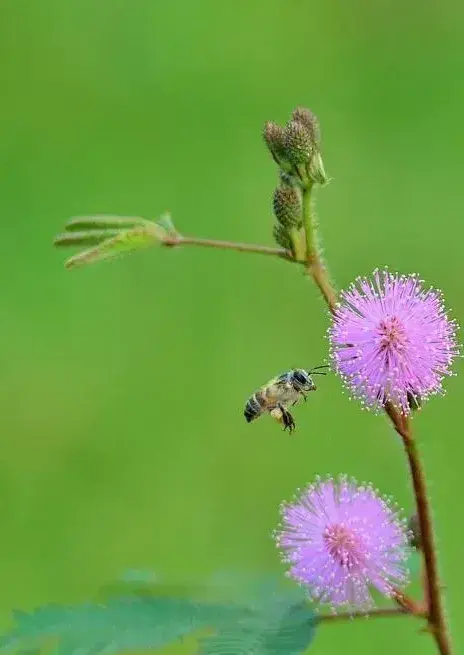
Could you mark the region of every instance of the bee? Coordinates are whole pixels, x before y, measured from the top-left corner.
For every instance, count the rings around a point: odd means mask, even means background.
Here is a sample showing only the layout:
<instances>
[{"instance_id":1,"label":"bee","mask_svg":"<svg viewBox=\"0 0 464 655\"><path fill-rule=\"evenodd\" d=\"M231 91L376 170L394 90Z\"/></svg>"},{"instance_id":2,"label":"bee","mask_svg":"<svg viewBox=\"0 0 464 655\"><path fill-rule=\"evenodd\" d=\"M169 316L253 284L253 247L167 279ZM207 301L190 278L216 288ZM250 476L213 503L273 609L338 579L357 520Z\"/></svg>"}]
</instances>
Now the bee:
<instances>
[{"instance_id":1,"label":"bee","mask_svg":"<svg viewBox=\"0 0 464 655\"><path fill-rule=\"evenodd\" d=\"M302 396L306 402L306 394L317 389L311 377L312 374L324 375L328 373L319 369L330 368L326 365L313 368L309 371L302 369L292 369L271 380L252 395L245 405L244 414L246 421L250 422L267 412L284 426L284 430L288 429L290 433L295 429L295 421L287 408L290 405L294 406Z\"/></svg>"}]
</instances>

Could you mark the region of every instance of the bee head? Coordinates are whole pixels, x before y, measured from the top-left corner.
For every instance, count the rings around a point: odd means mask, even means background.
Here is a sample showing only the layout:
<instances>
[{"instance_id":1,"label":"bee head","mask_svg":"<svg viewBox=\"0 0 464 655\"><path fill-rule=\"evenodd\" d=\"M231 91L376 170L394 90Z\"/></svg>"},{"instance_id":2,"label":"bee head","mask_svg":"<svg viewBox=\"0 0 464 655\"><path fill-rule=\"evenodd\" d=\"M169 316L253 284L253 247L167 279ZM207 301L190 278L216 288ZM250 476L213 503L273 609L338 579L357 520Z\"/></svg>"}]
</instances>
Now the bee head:
<instances>
[{"instance_id":1,"label":"bee head","mask_svg":"<svg viewBox=\"0 0 464 655\"><path fill-rule=\"evenodd\" d=\"M316 387L311 377L308 372L303 369L295 369L293 372L293 381L296 387L297 387L303 391L312 391L316 389Z\"/></svg>"}]
</instances>

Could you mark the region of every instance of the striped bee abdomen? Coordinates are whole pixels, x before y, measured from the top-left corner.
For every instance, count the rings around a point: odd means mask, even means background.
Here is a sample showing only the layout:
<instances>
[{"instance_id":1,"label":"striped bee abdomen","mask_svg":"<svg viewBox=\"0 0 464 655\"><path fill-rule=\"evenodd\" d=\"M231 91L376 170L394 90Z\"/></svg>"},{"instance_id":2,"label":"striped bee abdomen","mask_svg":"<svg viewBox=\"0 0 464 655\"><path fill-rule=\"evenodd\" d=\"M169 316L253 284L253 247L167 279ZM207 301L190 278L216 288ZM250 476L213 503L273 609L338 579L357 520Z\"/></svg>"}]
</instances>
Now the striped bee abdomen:
<instances>
[{"instance_id":1,"label":"striped bee abdomen","mask_svg":"<svg viewBox=\"0 0 464 655\"><path fill-rule=\"evenodd\" d=\"M245 406L244 413L247 422L250 422L259 417L265 407L266 403L263 393L259 391L254 394L247 402Z\"/></svg>"}]
</instances>

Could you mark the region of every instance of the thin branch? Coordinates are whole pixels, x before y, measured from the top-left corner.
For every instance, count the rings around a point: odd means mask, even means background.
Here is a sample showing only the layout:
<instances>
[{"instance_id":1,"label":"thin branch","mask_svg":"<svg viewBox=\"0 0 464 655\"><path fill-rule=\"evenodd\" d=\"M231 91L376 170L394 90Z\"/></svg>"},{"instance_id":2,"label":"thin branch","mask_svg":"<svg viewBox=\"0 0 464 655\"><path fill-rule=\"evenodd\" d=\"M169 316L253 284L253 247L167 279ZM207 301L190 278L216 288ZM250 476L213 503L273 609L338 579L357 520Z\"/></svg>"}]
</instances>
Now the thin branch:
<instances>
[{"instance_id":1,"label":"thin branch","mask_svg":"<svg viewBox=\"0 0 464 655\"><path fill-rule=\"evenodd\" d=\"M355 612L342 612L335 614L321 614L316 617L316 621L319 623L346 621L357 619L368 619L385 618L413 616L419 618L426 618L423 612L414 612L414 613L398 607L399 608L384 608L371 610L370 612L359 611Z\"/></svg>"},{"instance_id":2,"label":"thin branch","mask_svg":"<svg viewBox=\"0 0 464 655\"><path fill-rule=\"evenodd\" d=\"M190 245L213 248L225 250L229 250L274 256L291 262L296 263L291 252L285 249L259 245L219 240L206 239L194 237L187 237L179 235L180 236L170 236L163 239L163 245L170 247L175 247L179 246Z\"/></svg>"},{"instance_id":3,"label":"thin branch","mask_svg":"<svg viewBox=\"0 0 464 655\"><path fill-rule=\"evenodd\" d=\"M429 500L427 494L426 481L416 442L413 436L407 419L399 414L389 403L385 408L393 422L396 430L402 438L408 461L411 475L418 514L422 548L425 563L427 588L426 593L429 603L428 621L441 655L451 655L451 645L448 636L439 578L437 554Z\"/></svg>"}]
</instances>

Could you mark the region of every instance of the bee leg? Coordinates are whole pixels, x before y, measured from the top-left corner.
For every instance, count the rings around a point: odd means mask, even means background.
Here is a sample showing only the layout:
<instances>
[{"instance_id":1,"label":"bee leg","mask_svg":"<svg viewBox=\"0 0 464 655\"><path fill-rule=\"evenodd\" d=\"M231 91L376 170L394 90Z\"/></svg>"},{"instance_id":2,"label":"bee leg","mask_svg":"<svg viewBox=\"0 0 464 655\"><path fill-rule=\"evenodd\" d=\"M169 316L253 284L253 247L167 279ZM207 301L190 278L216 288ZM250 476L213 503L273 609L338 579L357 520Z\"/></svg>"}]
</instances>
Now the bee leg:
<instances>
[{"instance_id":1,"label":"bee leg","mask_svg":"<svg viewBox=\"0 0 464 655\"><path fill-rule=\"evenodd\" d=\"M284 424L284 431L288 429L291 434L295 428L295 423L293 418L291 414L281 405L279 405L279 408L282 414L282 420Z\"/></svg>"}]
</instances>

